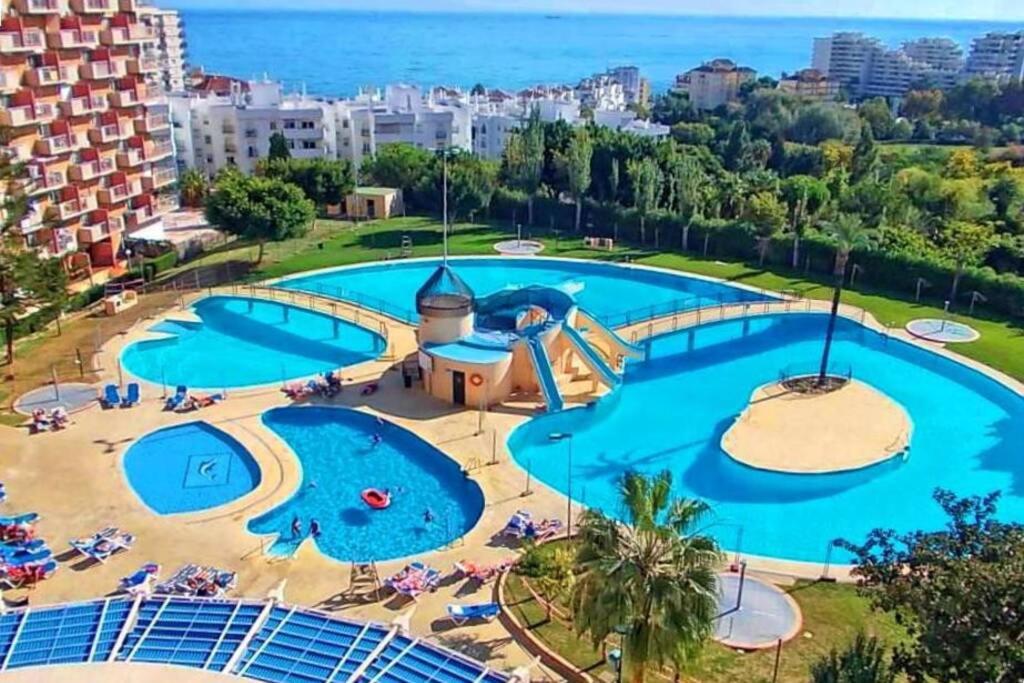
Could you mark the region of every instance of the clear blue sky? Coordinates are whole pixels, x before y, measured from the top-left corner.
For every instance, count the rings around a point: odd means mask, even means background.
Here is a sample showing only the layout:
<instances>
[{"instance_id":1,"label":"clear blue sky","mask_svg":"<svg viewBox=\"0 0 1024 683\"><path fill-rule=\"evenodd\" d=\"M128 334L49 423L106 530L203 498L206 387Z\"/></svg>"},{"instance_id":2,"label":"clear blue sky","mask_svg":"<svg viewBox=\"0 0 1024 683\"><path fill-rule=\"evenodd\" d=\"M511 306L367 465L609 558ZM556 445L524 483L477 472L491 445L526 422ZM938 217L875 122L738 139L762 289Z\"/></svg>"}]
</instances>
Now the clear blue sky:
<instances>
[{"instance_id":1,"label":"clear blue sky","mask_svg":"<svg viewBox=\"0 0 1024 683\"><path fill-rule=\"evenodd\" d=\"M331 9L433 11L483 11L560 13L581 12L671 14L868 17L941 19L1024 20L1024 2L1020 0L767 0L376 0L371 3L366 0L288 0L285 4L278 0L156 0L158 5L185 9L222 8L253 9Z\"/></svg>"}]
</instances>

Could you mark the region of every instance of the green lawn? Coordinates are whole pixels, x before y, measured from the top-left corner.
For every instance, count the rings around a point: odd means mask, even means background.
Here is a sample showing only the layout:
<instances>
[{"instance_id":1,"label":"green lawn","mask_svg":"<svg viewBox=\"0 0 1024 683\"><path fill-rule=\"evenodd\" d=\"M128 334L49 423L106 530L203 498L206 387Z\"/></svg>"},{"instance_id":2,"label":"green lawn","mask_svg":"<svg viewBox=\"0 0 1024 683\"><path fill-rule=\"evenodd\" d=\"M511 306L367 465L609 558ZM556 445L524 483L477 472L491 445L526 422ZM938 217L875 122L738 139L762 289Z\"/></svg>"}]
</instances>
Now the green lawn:
<instances>
[{"instance_id":1,"label":"green lawn","mask_svg":"<svg viewBox=\"0 0 1024 683\"><path fill-rule=\"evenodd\" d=\"M442 251L440 224L431 218L409 217L355 224L337 221L319 221L311 234L300 239L268 244L264 260L251 275L255 277L275 277L314 269L400 256L403 236L412 239L412 256L439 255ZM566 235L557 239L552 236L539 236L547 247L544 254L593 259L630 259L640 263L710 276L775 291L793 290L811 298L828 299L832 294L826 281L783 270L768 270L742 263L726 263L677 252L619 248L612 252L583 249L579 240ZM968 320L982 335L980 341L954 347L957 351L1024 381L1024 321L980 316ZM862 288L844 291L844 301L867 310L883 323L900 327L913 318L942 316L941 302L933 301L920 304L901 299L899 294ZM459 255L493 254L493 243L509 234L496 226L482 224L458 224L450 237L450 253ZM235 241L170 273L180 275L183 270L232 262L237 264L239 274L255 258L256 246Z\"/></svg>"},{"instance_id":2,"label":"green lawn","mask_svg":"<svg viewBox=\"0 0 1024 683\"><path fill-rule=\"evenodd\" d=\"M891 645L899 642L907 636L888 615L873 611L868 602L853 586L841 584L799 582L786 589L800 606L803 618L801 634L783 646L778 681L785 683L807 683L810 665L836 648L842 648L860 632L877 637ZM614 675L602 659L600 650L593 647L588 639L578 637L567 624L554 619L547 621L545 609L533 599L519 575L511 574L506 583L506 606L545 643L579 668L606 681L614 681ZM682 679L688 683L767 683L772 680L775 649L750 653L740 653L711 641L704 647L698 660L686 668ZM667 682L673 680L670 672L650 677L652 681ZM548 544L541 549L553 548L558 544Z\"/></svg>"}]
</instances>

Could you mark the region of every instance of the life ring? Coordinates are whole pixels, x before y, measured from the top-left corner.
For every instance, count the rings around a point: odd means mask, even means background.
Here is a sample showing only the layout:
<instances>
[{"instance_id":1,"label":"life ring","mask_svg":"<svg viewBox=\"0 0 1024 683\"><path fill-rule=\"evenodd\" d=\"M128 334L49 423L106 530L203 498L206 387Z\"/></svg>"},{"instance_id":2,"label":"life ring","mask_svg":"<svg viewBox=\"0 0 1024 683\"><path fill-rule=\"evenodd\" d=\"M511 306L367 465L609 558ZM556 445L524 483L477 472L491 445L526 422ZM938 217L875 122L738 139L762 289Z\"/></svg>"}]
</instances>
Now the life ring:
<instances>
[{"instance_id":1,"label":"life ring","mask_svg":"<svg viewBox=\"0 0 1024 683\"><path fill-rule=\"evenodd\" d=\"M475 373L470 376L470 383L474 386L478 387L482 385L484 381L482 375Z\"/></svg>"},{"instance_id":2,"label":"life ring","mask_svg":"<svg viewBox=\"0 0 1024 683\"><path fill-rule=\"evenodd\" d=\"M386 509L391 503L391 499L390 492L386 491L382 491L374 488L369 488L362 491L360 495L363 501L370 507L374 509Z\"/></svg>"}]
</instances>

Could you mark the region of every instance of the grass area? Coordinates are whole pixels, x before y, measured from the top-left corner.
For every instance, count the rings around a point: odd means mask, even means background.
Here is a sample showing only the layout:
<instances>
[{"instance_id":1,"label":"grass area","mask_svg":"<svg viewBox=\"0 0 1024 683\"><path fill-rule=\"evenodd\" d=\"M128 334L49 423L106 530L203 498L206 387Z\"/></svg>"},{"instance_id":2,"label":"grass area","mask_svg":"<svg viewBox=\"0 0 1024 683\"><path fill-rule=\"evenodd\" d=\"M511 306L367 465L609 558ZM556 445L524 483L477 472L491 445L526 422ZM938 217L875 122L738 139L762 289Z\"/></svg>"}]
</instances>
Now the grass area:
<instances>
[{"instance_id":1,"label":"grass area","mask_svg":"<svg viewBox=\"0 0 1024 683\"><path fill-rule=\"evenodd\" d=\"M439 222L431 218L409 217L355 224L337 221L318 221L316 228L306 237L286 242L268 244L264 260L252 274L256 277L277 277L309 270L400 256L403 236L412 239L412 256L434 256L442 254L442 239ZM543 255L608 260L629 259L639 263L704 275L775 291L792 290L810 298L830 299L832 290L825 279L777 269L769 270L742 263L728 263L684 253L619 247L610 252L583 248L579 239L567 234L564 238L540 236L546 247ZM956 351L1024 381L1024 328L1022 321L979 315L975 317L951 316L974 326L981 334L979 341L955 346ZM917 303L903 299L898 293L859 287L844 292L843 302L864 308L884 324L901 327L910 320L922 317L941 317L943 313L941 301ZM457 255L494 254L493 243L509 234L496 226L484 224L458 224L450 236L449 252ZM183 270L232 262L239 264L234 272L241 273L256 255L256 246L238 240L168 274L179 277Z\"/></svg>"},{"instance_id":2,"label":"grass area","mask_svg":"<svg viewBox=\"0 0 1024 683\"><path fill-rule=\"evenodd\" d=\"M799 582L787 590L801 607L804 622L801 634L783 646L778 679L782 683L807 683L811 664L829 653L832 648L842 648L860 632L876 636L891 646L907 636L888 615L873 611L868 602L853 586L840 584ZM591 675L610 682L615 675L602 658L600 649L594 648L588 638L580 638L567 626L555 619L548 621L544 607L534 600L520 575L511 574L506 584L506 601L522 623L532 626L532 632L563 657ZM775 649L750 653L740 653L711 641L704 647L698 660L682 672L682 680L688 683L767 683L772 680ZM652 672L651 680L672 681L672 672ZM556 544L547 544L543 549L554 548Z\"/></svg>"}]
</instances>

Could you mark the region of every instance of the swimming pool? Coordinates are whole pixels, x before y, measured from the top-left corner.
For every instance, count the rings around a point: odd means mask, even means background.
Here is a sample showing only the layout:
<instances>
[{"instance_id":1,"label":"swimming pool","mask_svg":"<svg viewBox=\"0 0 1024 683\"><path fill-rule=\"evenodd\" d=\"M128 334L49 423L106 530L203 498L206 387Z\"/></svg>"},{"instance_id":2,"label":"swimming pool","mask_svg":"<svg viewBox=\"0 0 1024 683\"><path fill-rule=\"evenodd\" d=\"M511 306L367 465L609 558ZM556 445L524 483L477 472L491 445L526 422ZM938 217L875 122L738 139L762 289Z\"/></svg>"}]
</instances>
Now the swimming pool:
<instances>
[{"instance_id":1,"label":"swimming pool","mask_svg":"<svg viewBox=\"0 0 1024 683\"><path fill-rule=\"evenodd\" d=\"M582 283L584 288L574 295L579 305L612 326L688 308L723 302L751 301L770 298L758 292L711 281L650 269L588 261L564 259L470 257L450 260L454 269L479 298L508 286L556 285L570 281ZM381 263L339 269L289 279L278 283L278 287L323 293L361 302L371 308L379 309L403 319L417 320L413 305L415 294L437 267L439 259Z\"/></svg>"},{"instance_id":2,"label":"swimming pool","mask_svg":"<svg viewBox=\"0 0 1024 683\"><path fill-rule=\"evenodd\" d=\"M247 450L232 437L204 422L194 422L152 431L134 443L124 455L123 470L131 488L147 507L159 514L172 514L204 510L217 507L238 499L256 488L261 480L259 467Z\"/></svg>"},{"instance_id":3,"label":"swimming pool","mask_svg":"<svg viewBox=\"0 0 1024 683\"><path fill-rule=\"evenodd\" d=\"M629 364L622 389L593 407L540 416L523 425L509 437L509 447L518 463L540 479L564 493L567 489L567 447L573 446L573 498L589 506L618 513L617 478L628 469L652 473L668 468L673 474L676 494L704 499L712 505L717 519L710 530L724 547L746 553L809 562L824 562L831 540L840 537L859 543L873 527L892 527L899 531L940 528L946 518L930 497L936 487L947 488L962 496L1001 490L1000 517L1024 522L1024 463L1019 446L1024 443L1024 399L997 382L961 364L899 340L888 339L849 320L839 319L833 361L851 367L855 378L881 390L906 409L915 426L909 459L851 474L789 475L753 470L734 462L718 448L722 435L745 406L754 388L777 379L781 368L820 357L826 314L782 314L711 324L654 339L649 362ZM572 433L572 440L551 441L549 433ZM840 563L851 558L837 548L830 559Z\"/></svg>"},{"instance_id":4,"label":"swimming pool","mask_svg":"<svg viewBox=\"0 0 1024 683\"><path fill-rule=\"evenodd\" d=\"M213 389L229 388L267 384L306 376L374 359L384 351L385 341L379 334L321 313L281 303L240 297L212 296L199 301L191 308L201 322L168 320L159 323L150 330L172 336L166 338L136 342L122 351L121 362L126 371L150 382Z\"/></svg>"},{"instance_id":5,"label":"swimming pool","mask_svg":"<svg viewBox=\"0 0 1024 683\"><path fill-rule=\"evenodd\" d=\"M313 519L321 525L322 535L314 541L321 552L340 561L369 561L393 559L436 549L467 533L475 524L483 511L483 494L478 484L464 476L458 464L436 448L402 428L358 411L334 407L294 407L272 409L263 415L263 423L290 446L301 464L303 475L299 490L286 503L248 522L251 533L275 535L271 553L289 555L304 538ZM368 488L390 489L393 503L385 510L372 510L360 499L360 492ZM299 518L303 532L297 539L291 532L292 521ZM429 509L434 520L425 522L424 513ZM371 443L375 433L383 439L378 445Z\"/></svg>"}]
</instances>

